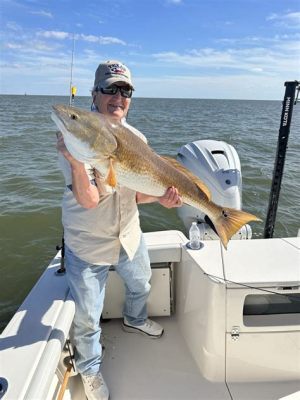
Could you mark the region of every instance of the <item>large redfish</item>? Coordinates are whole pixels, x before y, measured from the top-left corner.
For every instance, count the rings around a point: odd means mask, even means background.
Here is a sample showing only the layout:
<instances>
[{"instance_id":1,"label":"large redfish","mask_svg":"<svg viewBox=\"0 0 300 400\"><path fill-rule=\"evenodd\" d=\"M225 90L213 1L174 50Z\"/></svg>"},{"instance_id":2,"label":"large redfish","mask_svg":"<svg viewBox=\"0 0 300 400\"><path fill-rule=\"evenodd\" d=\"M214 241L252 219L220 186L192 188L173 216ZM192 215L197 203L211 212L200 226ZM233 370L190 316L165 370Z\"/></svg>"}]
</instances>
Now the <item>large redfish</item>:
<instances>
[{"instance_id":1,"label":"large redfish","mask_svg":"<svg viewBox=\"0 0 300 400\"><path fill-rule=\"evenodd\" d=\"M168 188L173 186L177 188L183 202L199 209L207 215L213 224L225 248L230 238L247 222L260 220L256 216L242 211L220 206L212 202L210 192L203 182L175 160L171 158L159 156L145 142L123 125L101 114L63 105L54 105L53 109L52 118L62 133L68 150L77 160L93 165L106 179L108 184L115 186L117 182L122 185L139 192L154 196L162 196Z\"/></svg>"}]
</instances>

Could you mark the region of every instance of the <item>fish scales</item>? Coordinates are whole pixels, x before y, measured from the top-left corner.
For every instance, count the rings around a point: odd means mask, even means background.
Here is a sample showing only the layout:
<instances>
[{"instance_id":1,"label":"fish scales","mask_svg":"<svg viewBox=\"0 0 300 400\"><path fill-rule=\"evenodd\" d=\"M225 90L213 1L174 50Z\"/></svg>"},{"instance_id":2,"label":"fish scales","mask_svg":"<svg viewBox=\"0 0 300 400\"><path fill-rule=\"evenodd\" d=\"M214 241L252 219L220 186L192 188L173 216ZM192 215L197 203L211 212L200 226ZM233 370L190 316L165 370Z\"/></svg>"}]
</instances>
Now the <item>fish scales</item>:
<instances>
[{"instance_id":1,"label":"fish scales","mask_svg":"<svg viewBox=\"0 0 300 400\"><path fill-rule=\"evenodd\" d=\"M148 190L150 195L162 195L169 186L176 186L180 193L184 194L191 199L194 198L195 202L199 201L202 195L205 200L206 197L193 182L188 179L186 175L176 169L158 155L145 143L141 139L124 128L113 133L118 143L117 148L113 154L117 164L116 169L118 170L122 168L128 171L134 171L132 176L141 175L146 179L150 179L152 183L157 182L156 188L161 188L158 194L150 184Z\"/></svg>"}]
</instances>

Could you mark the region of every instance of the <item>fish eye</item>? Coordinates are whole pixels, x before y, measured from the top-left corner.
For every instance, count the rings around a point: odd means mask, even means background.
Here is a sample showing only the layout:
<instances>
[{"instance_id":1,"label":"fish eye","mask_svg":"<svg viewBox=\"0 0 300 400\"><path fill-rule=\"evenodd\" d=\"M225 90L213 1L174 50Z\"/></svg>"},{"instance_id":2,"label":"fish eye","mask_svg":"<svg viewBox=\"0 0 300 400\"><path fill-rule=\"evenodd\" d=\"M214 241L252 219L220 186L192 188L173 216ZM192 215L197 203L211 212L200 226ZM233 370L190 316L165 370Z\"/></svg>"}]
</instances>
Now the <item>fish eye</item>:
<instances>
[{"instance_id":1,"label":"fish eye","mask_svg":"<svg viewBox=\"0 0 300 400\"><path fill-rule=\"evenodd\" d=\"M75 114L71 114L70 117L71 119L76 120L77 118L77 116Z\"/></svg>"}]
</instances>

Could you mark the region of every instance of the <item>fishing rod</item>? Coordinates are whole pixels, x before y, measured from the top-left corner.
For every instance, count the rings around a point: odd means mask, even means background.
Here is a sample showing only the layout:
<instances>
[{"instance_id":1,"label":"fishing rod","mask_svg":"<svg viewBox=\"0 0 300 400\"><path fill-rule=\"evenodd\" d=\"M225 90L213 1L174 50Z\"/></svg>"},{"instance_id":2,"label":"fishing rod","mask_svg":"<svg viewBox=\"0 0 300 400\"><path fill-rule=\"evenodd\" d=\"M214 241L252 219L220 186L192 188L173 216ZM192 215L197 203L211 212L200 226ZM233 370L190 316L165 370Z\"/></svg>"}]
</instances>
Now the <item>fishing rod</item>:
<instances>
[{"instance_id":1,"label":"fishing rod","mask_svg":"<svg viewBox=\"0 0 300 400\"><path fill-rule=\"evenodd\" d=\"M70 95L69 101L69 105L72 106L74 105L74 101L77 89L76 86L73 86L73 70L74 60L75 42L75 33L73 33L73 42L71 59L70 78L70 87L69 91Z\"/></svg>"},{"instance_id":2,"label":"fishing rod","mask_svg":"<svg viewBox=\"0 0 300 400\"><path fill-rule=\"evenodd\" d=\"M282 110L280 126L277 145L277 149L273 172L273 176L268 209L264 232L264 238L272 238L273 236L277 211L280 192L285 160L286 153L293 111L293 107L297 102L300 88L299 81L289 81L284 83L286 88L282 106Z\"/></svg>"}]
</instances>

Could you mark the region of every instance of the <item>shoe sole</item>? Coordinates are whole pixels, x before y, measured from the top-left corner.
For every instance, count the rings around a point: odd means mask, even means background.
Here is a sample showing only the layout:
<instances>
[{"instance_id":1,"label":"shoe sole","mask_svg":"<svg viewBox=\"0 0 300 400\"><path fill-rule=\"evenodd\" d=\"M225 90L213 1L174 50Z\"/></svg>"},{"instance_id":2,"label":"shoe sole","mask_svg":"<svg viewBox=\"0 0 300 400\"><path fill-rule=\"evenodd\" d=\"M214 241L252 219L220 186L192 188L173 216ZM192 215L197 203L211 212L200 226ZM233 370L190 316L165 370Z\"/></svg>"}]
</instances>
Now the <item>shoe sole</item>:
<instances>
[{"instance_id":1,"label":"shoe sole","mask_svg":"<svg viewBox=\"0 0 300 400\"><path fill-rule=\"evenodd\" d=\"M148 337L153 339L157 339L161 337L163 335L164 331L163 329L161 333L162 334L156 335L152 335L147 333L140 329L130 326L127 325L123 323L122 326L122 327L125 332L132 333L136 333L141 334Z\"/></svg>"}]
</instances>

